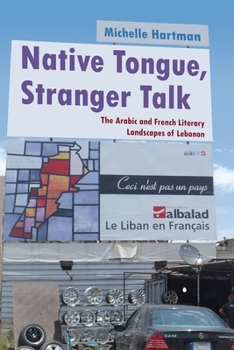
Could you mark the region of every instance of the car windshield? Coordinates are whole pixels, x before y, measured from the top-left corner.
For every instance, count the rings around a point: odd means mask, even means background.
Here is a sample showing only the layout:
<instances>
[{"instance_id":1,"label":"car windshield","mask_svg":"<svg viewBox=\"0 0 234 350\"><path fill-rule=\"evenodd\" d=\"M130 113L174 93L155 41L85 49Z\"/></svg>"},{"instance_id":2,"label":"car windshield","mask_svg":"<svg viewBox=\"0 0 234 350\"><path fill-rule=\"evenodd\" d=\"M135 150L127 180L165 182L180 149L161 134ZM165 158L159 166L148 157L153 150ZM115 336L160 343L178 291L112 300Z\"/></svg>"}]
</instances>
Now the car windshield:
<instances>
[{"instance_id":1,"label":"car windshield","mask_svg":"<svg viewBox=\"0 0 234 350\"><path fill-rule=\"evenodd\" d=\"M227 327L223 321L214 313L208 311L196 310L189 310L182 309L184 310L174 309L150 309L148 316L148 326L172 326L196 328L206 327L220 327L225 328Z\"/></svg>"}]
</instances>

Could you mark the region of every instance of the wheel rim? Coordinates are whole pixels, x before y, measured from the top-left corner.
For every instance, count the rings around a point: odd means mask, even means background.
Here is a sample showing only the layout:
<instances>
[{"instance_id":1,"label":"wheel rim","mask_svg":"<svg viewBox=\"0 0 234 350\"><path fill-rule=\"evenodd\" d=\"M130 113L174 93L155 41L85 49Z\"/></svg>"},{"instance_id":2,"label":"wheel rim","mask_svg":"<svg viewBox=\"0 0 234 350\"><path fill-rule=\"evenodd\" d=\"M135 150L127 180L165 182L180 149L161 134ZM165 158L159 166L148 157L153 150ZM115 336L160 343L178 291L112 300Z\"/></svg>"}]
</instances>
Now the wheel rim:
<instances>
[{"instance_id":1,"label":"wheel rim","mask_svg":"<svg viewBox=\"0 0 234 350\"><path fill-rule=\"evenodd\" d=\"M123 303L124 301L124 296L122 291L115 289L113 289L109 291L106 296L106 302L112 305L117 306Z\"/></svg>"},{"instance_id":2,"label":"wheel rim","mask_svg":"<svg viewBox=\"0 0 234 350\"><path fill-rule=\"evenodd\" d=\"M45 350L64 350L64 348L56 344L50 344L46 346Z\"/></svg>"},{"instance_id":3,"label":"wheel rim","mask_svg":"<svg viewBox=\"0 0 234 350\"><path fill-rule=\"evenodd\" d=\"M69 311L65 313L64 317L64 321L67 325L72 326L76 326L80 321L80 314L78 312L74 311Z\"/></svg>"},{"instance_id":4,"label":"wheel rim","mask_svg":"<svg viewBox=\"0 0 234 350\"><path fill-rule=\"evenodd\" d=\"M75 306L79 304L81 299L80 293L78 289L73 287L69 287L65 289L62 294L62 298L64 303L69 306Z\"/></svg>"},{"instance_id":5,"label":"wheel rim","mask_svg":"<svg viewBox=\"0 0 234 350\"><path fill-rule=\"evenodd\" d=\"M84 342L91 342L95 340L95 335L93 331L89 329L87 329L83 331L81 335L81 341Z\"/></svg>"},{"instance_id":6,"label":"wheel rim","mask_svg":"<svg viewBox=\"0 0 234 350\"><path fill-rule=\"evenodd\" d=\"M81 323L85 324L84 325L89 327L93 325L95 321L95 316L94 312L93 312L90 310L85 310L81 312Z\"/></svg>"},{"instance_id":7,"label":"wheel rim","mask_svg":"<svg viewBox=\"0 0 234 350\"><path fill-rule=\"evenodd\" d=\"M100 345L94 350L108 350L110 347L107 345Z\"/></svg>"},{"instance_id":8,"label":"wheel rim","mask_svg":"<svg viewBox=\"0 0 234 350\"><path fill-rule=\"evenodd\" d=\"M102 292L99 288L95 287L90 287L86 289L84 293L85 300L89 303L93 305L96 305L102 302L103 296Z\"/></svg>"},{"instance_id":9,"label":"wheel rim","mask_svg":"<svg viewBox=\"0 0 234 350\"><path fill-rule=\"evenodd\" d=\"M106 344L109 340L109 331L106 329L99 329L96 334L96 339L99 343L104 344Z\"/></svg>"},{"instance_id":10,"label":"wheel rim","mask_svg":"<svg viewBox=\"0 0 234 350\"><path fill-rule=\"evenodd\" d=\"M44 334L42 330L38 327L34 327L33 326L26 328L24 332L25 339L27 339L27 341L34 345L41 344L43 337L44 339Z\"/></svg>"},{"instance_id":11,"label":"wheel rim","mask_svg":"<svg viewBox=\"0 0 234 350\"><path fill-rule=\"evenodd\" d=\"M101 310L96 312L96 321L98 324L103 326L104 325L108 325L110 321L110 313L107 311Z\"/></svg>"},{"instance_id":12,"label":"wheel rim","mask_svg":"<svg viewBox=\"0 0 234 350\"><path fill-rule=\"evenodd\" d=\"M129 302L139 306L145 303L146 298L145 294L143 290L133 290L129 293L128 298Z\"/></svg>"},{"instance_id":13,"label":"wheel rim","mask_svg":"<svg viewBox=\"0 0 234 350\"><path fill-rule=\"evenodd\" d=\"M166 292L163 295L163 299L164 303L169 304L176 304L178 301L178 297L177 293L172 290L170 290Z\"/></svg>"},{"instance_id":14,"label":"wheel rim","mask_svg":"<svg viewBox=\"0 0 234 350\"><path fill-rule=\"evenodd\" d=\"M72 345L74 345L78 344L80 337L80 336L79 332L75 329L71 329L69 330L69 334ZM67 331L65 331L63 337L66 344L69 344L68 333Z\"/></svg>"},{"instance_id":15,"label":"wheel rim","mask_svg":"<svg viewBox=\"0 0 234 350\"><path fill-rule=\"evenodd\" d=\"M121 325L119 324L123 323L123 313L121 311L115 310L111 312L110 315L110 323L114 325Z\"/></svg>"}]
</instances>

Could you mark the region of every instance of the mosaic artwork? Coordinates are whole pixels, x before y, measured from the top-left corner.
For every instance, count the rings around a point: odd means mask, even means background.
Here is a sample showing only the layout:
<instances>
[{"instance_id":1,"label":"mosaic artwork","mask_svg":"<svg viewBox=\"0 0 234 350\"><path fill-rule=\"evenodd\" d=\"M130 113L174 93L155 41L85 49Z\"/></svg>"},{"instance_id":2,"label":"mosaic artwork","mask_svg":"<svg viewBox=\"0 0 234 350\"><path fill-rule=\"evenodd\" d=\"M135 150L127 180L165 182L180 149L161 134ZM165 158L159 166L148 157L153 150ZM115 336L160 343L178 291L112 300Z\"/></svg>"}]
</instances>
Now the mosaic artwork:
<instances>
[{"instance_id":1,"label":"mosaic artwork","mask_svg":"<svg viewBox=\"0 0 234 350\"><path fill-rule=\"evenodd\" d=\"M99 239L99 151L100 146L98 142L46 142L24 141L9 141L8 146L6 175L4 219L4 241L95 241Z\"/></svg>"}]
</instances>

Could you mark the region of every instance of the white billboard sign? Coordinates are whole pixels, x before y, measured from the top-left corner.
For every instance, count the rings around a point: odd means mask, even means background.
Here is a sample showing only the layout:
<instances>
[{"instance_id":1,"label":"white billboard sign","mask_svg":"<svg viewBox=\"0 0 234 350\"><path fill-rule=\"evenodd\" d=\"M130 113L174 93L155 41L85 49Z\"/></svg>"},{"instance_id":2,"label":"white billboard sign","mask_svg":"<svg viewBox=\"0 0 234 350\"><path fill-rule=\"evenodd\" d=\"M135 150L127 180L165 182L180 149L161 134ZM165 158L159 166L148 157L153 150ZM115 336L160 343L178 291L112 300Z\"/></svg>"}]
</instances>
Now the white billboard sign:
<instances>
[{"instance_id":1,"label":"white billboard sign","mask_svg":"<svg viewBox=\"0 0 234 350\"><path fill-rule=\"evenodd\" d=\"M211 145L203 144L196 145L179 143L127 142L68 141L18 141L8 141L4 210L4 241L82 241L183 240L216 240L216 220L213 178L212 149Z\"/></svg>"},{"instance_id":2,"label":"white billboard sign","mask_svg":"<svg viewBox=\"0 0 234 350\"><path fill-rule=\"evenodd\" d=\"M101 159L106 159L100 165L100 240L107 240L189 240L217 240L215 201L213 189L213 171L211 146L197 145L149 144L131 143L126 146L122 143L101 143Z\"/></svg>"},{"instance_id":3,"label":"white billboard sign","mask_svg":"<svg viewBox=\"0 0 234 350\"><path fill-rule=\"evenodd\" d=\"M39 42L13 41L12 46L10 83L8 125L8 136L80 138L147 140L212 141L212 130L209 51L205 49L197 49L150 47L128 46L97 45Z\"/></svg>"},{"instance_id":4,"label":"white billboard sign","mask_svg":"<svg viewBox=\"0 0 234 350\"><path fill-rule=\"evenodd\" d=\"M133 22L113 21L103 21L99 20L97 23L97 42L103 42L122 43L148 45L160 45L202 47L209 47L209 42L208 25L177 24Z\"/></svg>"}]
</instances>

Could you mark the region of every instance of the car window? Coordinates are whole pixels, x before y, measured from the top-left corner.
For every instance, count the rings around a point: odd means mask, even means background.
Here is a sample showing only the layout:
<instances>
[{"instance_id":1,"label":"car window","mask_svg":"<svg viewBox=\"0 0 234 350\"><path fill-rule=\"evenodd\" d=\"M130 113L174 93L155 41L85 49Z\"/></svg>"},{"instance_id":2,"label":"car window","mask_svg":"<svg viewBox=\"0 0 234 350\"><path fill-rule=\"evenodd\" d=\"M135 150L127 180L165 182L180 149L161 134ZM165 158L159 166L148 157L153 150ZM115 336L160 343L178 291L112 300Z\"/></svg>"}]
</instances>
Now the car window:
<instances>
[{"instance_id":1,"label":"car window","mask_svg":"<svg viewBox=\"0 0 234 350\"><path fill-rule=\"evenodd\" d=\"M126 329L134 329L139 327L140 322L142 315L142 310L140 309L138 310L131 316L126 325Z\"/></svg>"},{"instance_id":2,"label":"car window","mask_svg":"<svg viewBox=\"0 0 234 350\"><path fill-rule=\"evenodd\" d=\"M155 309L151 309L149 313L148 322L149 326L159 326L161 325L166 326L170 326L177 325L175 326L197 327L195 326L204 327L225 327L221 319L214 313L207 312L203 311L170 309L160 310Z\"/></svg>"}]
</instances>

